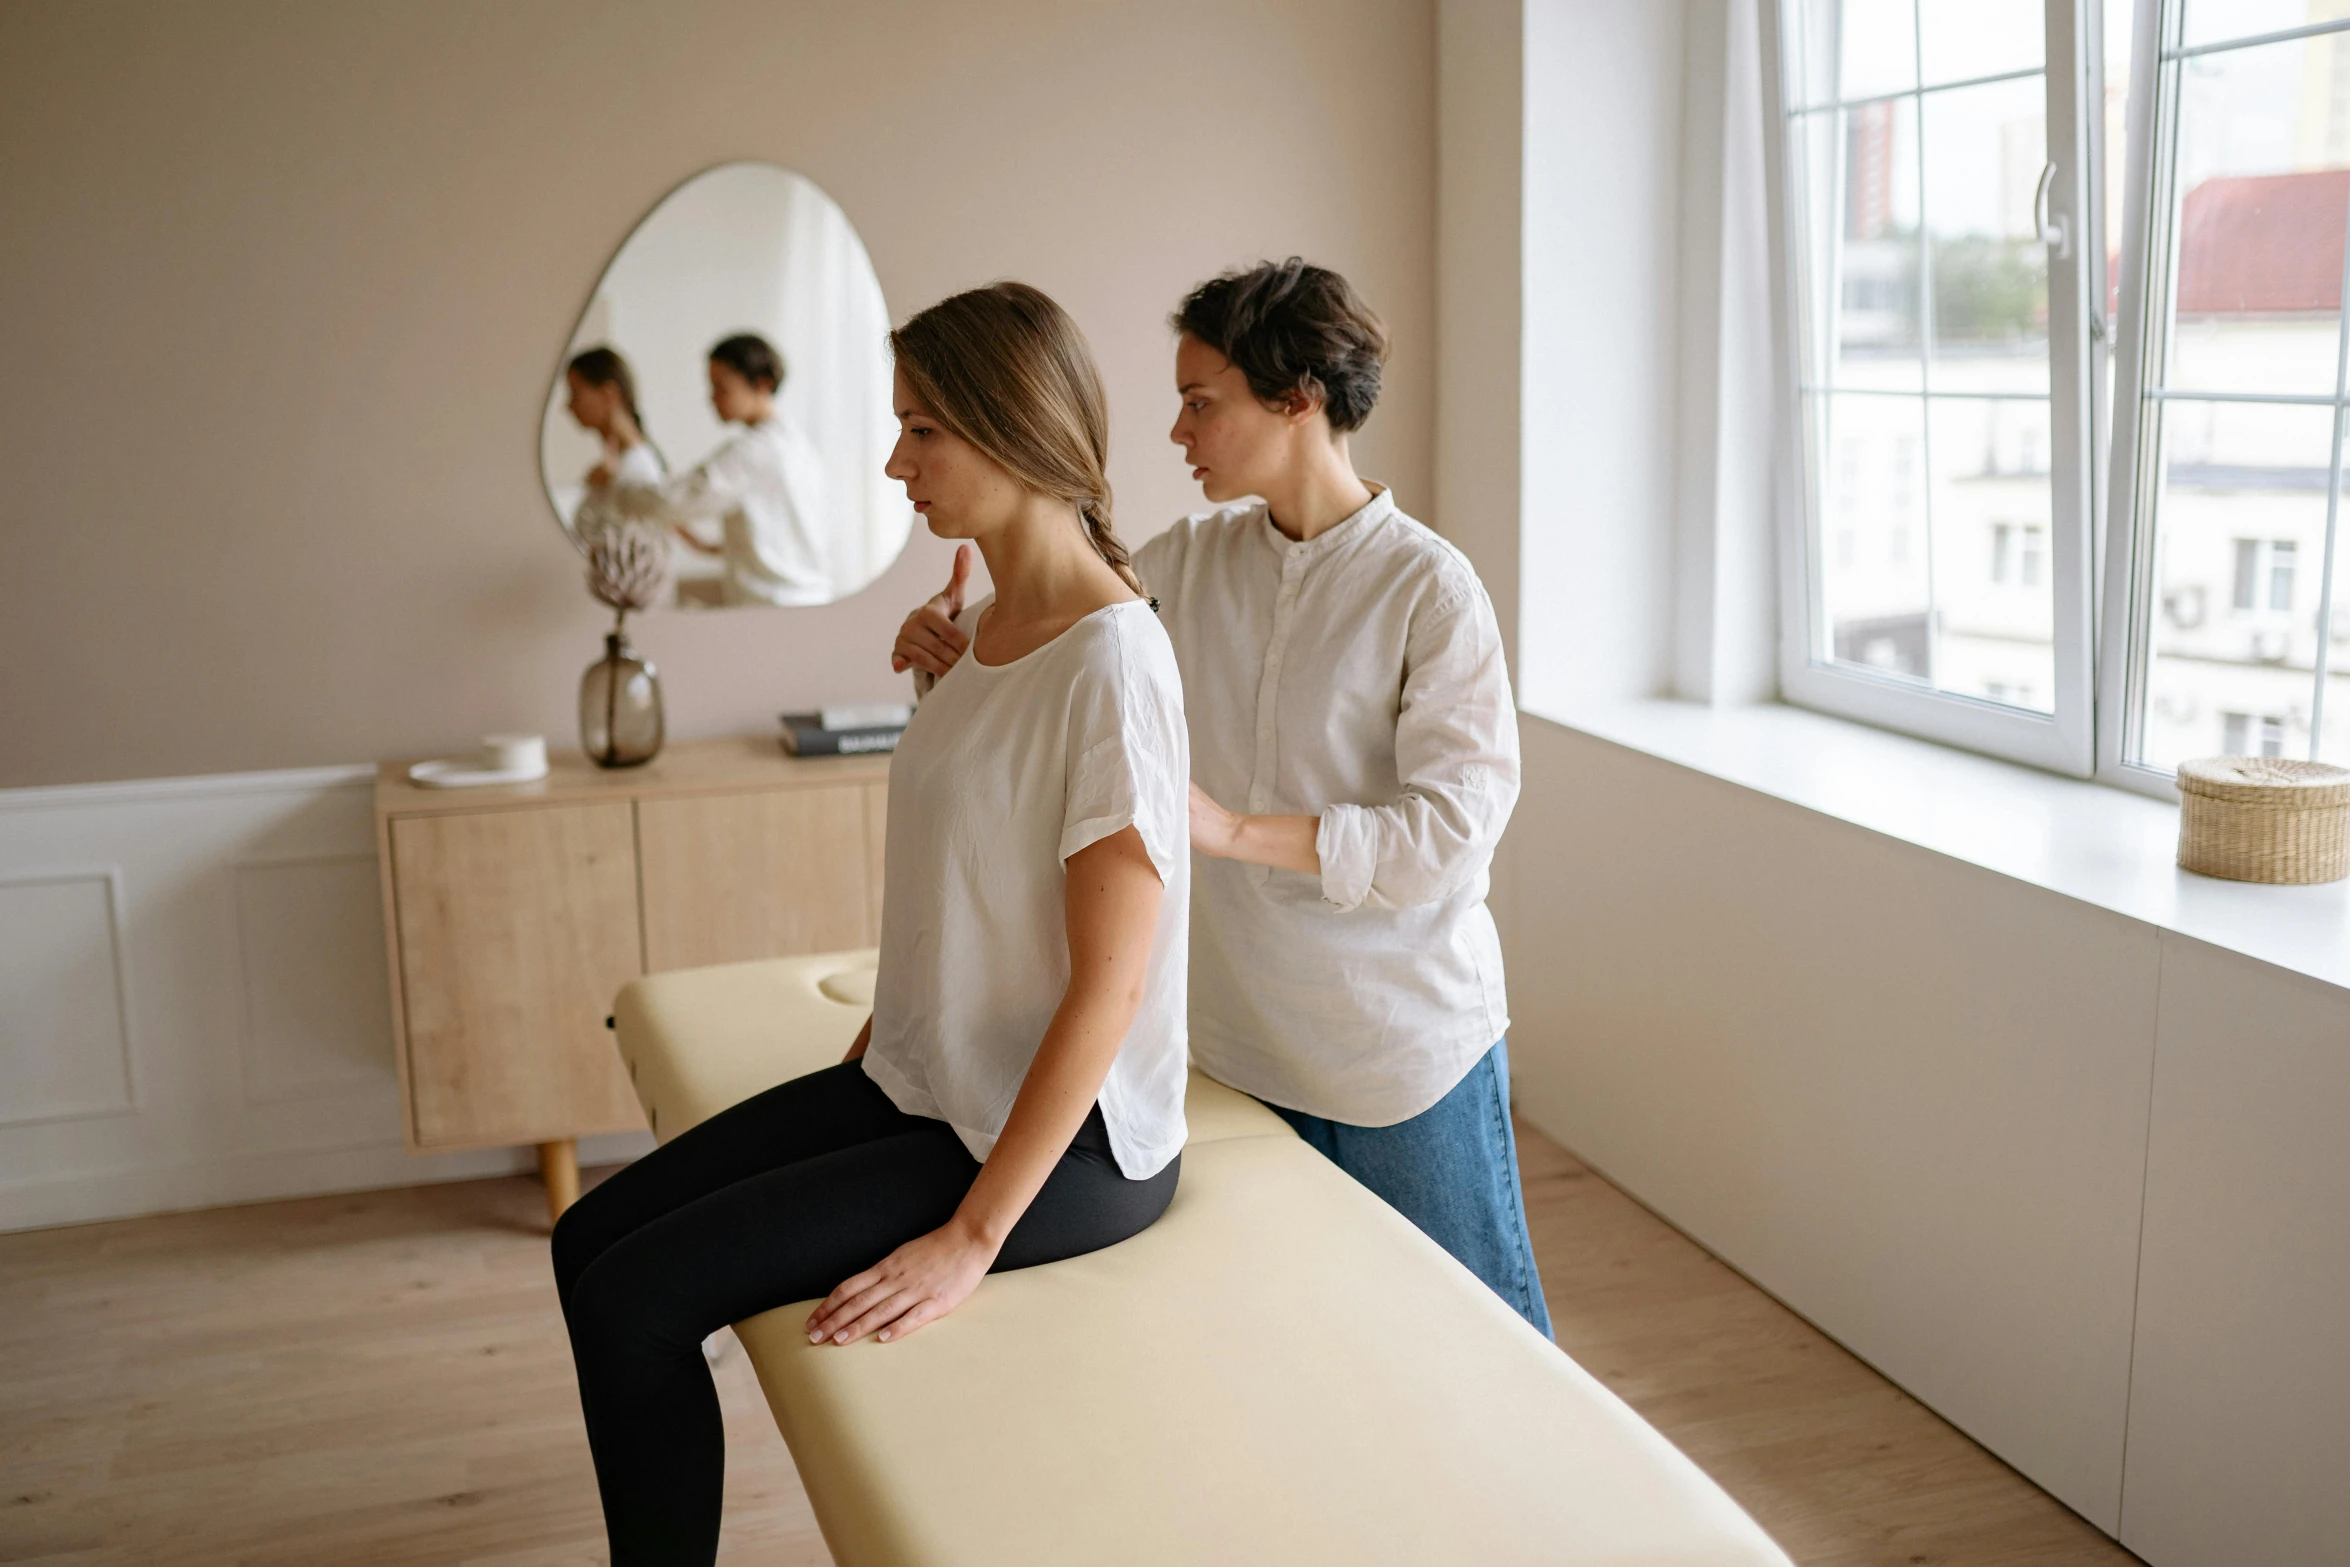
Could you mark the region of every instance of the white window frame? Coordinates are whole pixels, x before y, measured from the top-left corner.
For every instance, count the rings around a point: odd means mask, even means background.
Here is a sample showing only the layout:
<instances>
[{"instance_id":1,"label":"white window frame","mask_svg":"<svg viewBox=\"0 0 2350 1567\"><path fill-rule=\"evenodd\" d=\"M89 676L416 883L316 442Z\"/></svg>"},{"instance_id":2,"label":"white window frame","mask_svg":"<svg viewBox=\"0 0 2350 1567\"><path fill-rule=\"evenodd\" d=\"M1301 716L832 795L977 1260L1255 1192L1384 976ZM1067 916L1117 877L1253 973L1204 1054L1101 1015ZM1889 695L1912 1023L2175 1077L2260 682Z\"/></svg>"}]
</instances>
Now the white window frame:
<instances>
[{"instance_id":1,"label":"white window frame","mask_svg":"<svg viewBox=\"0 0 2350 1567\"><path fill-rule=\"evenodd\" d=\"M2049 550L2052 581L2054 713L2043 715L1828 660L1821 640L1819 551L1812 546L1811 440L1803 380L1805 297L1800 225L1788 207L1792 178L1783 12L1801 0L1766 0L1763 32L1767 191L1777 259L1782 422L1778 469L1781 694L1788 702L2075 776L2090 776L2097 762L2094 714L2092 520L2096 515L2097 354L2103 349L2102 319L2091 314L2090 289L2105 252L2099 201L2084 198L2097 190L2102 114L2084 114L2083 104L2099 103L2103 40L2098 0L2046 0L2045 68L2051 224L2065 224L2072 242L2049 252L2051 491Z\"/></svg>"},{"instance_id":2,"label":"white window frame","mask_svg":"<svg viewBox=\"0 0 2350 1567\"><path fill-rule=\"evenodd\" d=\"M2147 355L2161 339L2148 332L2153 305L2168 311L2175 243L2152 255L2153 201L2158 185L2167 188L2176 144L2175 75L2162 69L2169 59L2350 31L2350 18L2183 49L2178 42L2185 12L2181 0L2133 0L2137 8L2129 100L2127 185L2113 384L2113 410L2100 648L2098 779L2174 801L2178 796L2173 774L2128 760L2139 748L2155 599L2155 518L2139 506L2140 485L2160 455L2144 396ZM2311 746L2322 744L2342 478L2338 456L2350 427L2350 333L2342 333L2334 398L2202 393L2197 400L2248 400L2334 406L2333 464L2319 582L2317 668L2313 675ZM2221 610L2267 616L2273 551L2263 544L2253 611ZM2350 309L2350 252L2345 255L2345 307Z\"/></svg>"}]
</instances>

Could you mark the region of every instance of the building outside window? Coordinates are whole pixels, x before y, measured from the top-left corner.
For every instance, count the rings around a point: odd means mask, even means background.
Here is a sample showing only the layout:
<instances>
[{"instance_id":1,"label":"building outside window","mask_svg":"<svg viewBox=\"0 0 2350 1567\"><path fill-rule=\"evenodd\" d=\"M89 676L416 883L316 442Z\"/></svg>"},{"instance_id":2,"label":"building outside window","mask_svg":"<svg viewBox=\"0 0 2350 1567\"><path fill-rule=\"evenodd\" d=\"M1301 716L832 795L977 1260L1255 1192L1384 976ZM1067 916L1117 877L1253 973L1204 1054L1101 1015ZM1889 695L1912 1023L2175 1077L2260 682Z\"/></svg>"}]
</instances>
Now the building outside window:
<instances>
[{"instance_id":1,"label":"building outside window","mask_svg":"<svg viewBox=\"0 0 2350 1567\"><path fill-rule=\"evenodd\" d=\"M2276 758L2284 755L2288 725L2285 717L2226 711L2221 714L2223 754Z\"/></svg>"},{"instance_id":2,"label":"building outside window","mask_svg":"<svg viewBox=\"0 0 2350 1567\"><path fill-rule=\"evenodd\" d=\"M1800 485L1791 499L1782 688L1789 700L2062 770L2161 789L2180 759L2221 752L2350 759L2350 556L2338 536L2350 371L2342 302L2350 223L2350 0L2160 0L2144 41L2127 0L1777 0L1777 75ZM2104 623L2091 625L2091 530L2102 528ZM2090 690L2091 644L2105 649Z\"/></svg>"},{"instance_id":3,"label":"building outside window","mask_svg":"<svg viewBox=\"0 0 2350 1567\"><path fill-rule=\"evenodd\" d=\"M2130 169L2144 215L2139 233L2113 256L2120 324L2109 577L2108 671L2101 724L2110 776L2161 776L2185 758L2215 753L2350 758L2350 644L2330 634L2341 554L2336 542L2344 376L2342 297L2350 186L2350 0L2169 0L2134 83L2153 106Z\"/></svg>"},{"instance_id":4,"label":"building outside window","mask_svg":"<svg viewBox=\"0 0 2350 1567\"><path fill-rule=\"evenodd\" d=\"M2044 526L2001 521L1991 524L1992 545L1990 578L1993 584L2031 588L2039 586L2045 571L2046 553L2046 530Z\"/></svg>"},{"instance_id":5,"label":"building outside window","mask_svg":"<svg viewBox=\"0 0 2350 1567\"><path fill-rule=\"evenodd\" d=\"M2074 771L2089 768L2086 342L2080 266L2046 241L2062 182L2046 179L2052 122L2068 163L2083 135L2068 57L2049 64L2051 28L2040 0L1779 0L1780 100L1798 364L1791 366L1802 420L1802 592L1781 617L1790 630L1781 679L1789 699Z\"/></svg>"}]
</instances>

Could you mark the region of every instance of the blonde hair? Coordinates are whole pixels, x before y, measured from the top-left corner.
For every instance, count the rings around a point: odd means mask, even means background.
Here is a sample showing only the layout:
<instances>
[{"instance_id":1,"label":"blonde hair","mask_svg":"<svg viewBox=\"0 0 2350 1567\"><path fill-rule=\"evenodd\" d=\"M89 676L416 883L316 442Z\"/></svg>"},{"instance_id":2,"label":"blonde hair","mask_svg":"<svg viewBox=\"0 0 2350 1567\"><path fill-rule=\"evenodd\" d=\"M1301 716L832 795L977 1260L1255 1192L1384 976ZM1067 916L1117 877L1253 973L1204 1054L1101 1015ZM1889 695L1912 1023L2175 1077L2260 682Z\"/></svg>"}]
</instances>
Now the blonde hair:
<instances>
[{"instance_id":1,"label":"blonde hair","mask_svg":"<svg viewBox=\"0 0 2350 1567\"><path fill-rule=\"evenodd\" d=\"M1072 504L1095 551L1139 595L1145 591L1113 526L1107 468L1108 420L1102 384L1087 344L1072 318L1044 292L1023 283L1004 281L949 297L915 315L888 338L899 369L923 405L951 432L976 447L1031 491Z\"/></svg>"}]
</instances>

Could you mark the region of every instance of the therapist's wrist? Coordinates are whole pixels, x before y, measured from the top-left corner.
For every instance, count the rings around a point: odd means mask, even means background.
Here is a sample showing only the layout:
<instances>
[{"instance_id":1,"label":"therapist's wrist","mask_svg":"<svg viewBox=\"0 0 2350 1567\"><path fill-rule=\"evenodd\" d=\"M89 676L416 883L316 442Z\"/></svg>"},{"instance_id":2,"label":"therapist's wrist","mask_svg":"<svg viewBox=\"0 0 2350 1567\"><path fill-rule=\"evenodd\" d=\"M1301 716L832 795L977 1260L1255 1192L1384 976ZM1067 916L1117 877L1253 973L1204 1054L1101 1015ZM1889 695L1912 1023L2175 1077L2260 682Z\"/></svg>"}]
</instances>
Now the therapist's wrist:
<instances>
[{"instance_id":1,"label":"therapist's wrist","mask_svg":"<svg viewBox=\"0 0 2350 1567\"><path fill-rule=\"evenodd\" d=\"M1189 792L1188 822L1190 842L1193 848L1212 857L1229 859L1233 856L1240 825L1246 819L1222 807L1194 783Z\"/></svg>"},{"instance_id":2,"label":"therapist's wrist","mask_svg":"<svg viewBox=\"0 0 2350 1567\"><path fill-rule=\"evenodd\" d=\"M1304 815L1248 815L1235 818L1236 825L1228 857L1263 866L1319 875L1321 866L1318 848L1319 817Z\"/></svg>"}]
</instances>

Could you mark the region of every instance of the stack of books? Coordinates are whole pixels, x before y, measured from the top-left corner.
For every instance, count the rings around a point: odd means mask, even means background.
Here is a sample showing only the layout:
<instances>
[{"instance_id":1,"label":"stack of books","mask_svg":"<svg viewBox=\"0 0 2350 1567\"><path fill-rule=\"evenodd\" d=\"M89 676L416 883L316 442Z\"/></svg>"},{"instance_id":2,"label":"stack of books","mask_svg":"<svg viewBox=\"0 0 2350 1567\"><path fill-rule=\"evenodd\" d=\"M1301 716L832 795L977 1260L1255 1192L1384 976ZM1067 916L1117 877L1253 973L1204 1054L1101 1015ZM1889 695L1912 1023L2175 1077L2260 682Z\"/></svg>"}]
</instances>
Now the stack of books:
<instances>
[{"instance_id":1,"label":"stack of books","mask_svg":"<svg viewBox=\"0 0 2350 1567\"><path fill-rule=\"evenodd\" d=\"M830 705L812 713L782 713L779 718L783 727L782 744L788 752L803 757L862 754L894 751L913 713L912 705L885 703Z\"/></svg>"}]
</instances>

